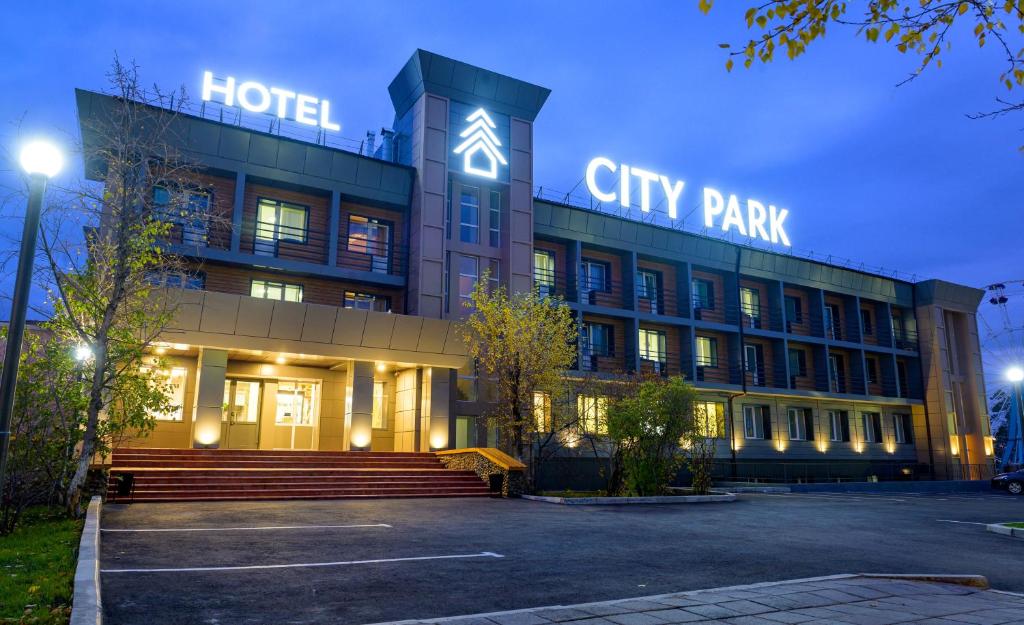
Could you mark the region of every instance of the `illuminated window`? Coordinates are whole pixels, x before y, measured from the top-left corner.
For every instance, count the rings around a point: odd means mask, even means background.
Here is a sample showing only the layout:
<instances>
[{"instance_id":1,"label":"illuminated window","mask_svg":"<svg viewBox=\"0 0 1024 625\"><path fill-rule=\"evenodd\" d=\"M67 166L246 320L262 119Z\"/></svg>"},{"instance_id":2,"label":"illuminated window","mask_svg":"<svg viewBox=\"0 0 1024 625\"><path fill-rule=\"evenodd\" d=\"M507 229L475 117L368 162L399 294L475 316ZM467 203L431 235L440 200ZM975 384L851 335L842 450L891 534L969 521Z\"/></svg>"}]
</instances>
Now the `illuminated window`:
<instances>
[{"instance_id":1,"label":"illuminated window","mask_svg":"<svg viewBox=\"0 0 1024 625\"><path fill-rule=\"evenodd\" d=\"M639 350L641 359L644 360L663 364L667 362L667 347L666 332L659 330L652 330L640 328L639 333Z\"/></svg>"},{"instance_id":2,"label":"illuminated window","mask_svg":"<svg viewBox=\"0 0 1024 625\"><path fill-rule=\"evenodd\" d=\"M607 434L607 422L606 418L607 404L607 398L600 396L593 396L579 395L577 398L577 408L580 425L580 429L585 433L602 435Z\"/></svg>"},{"instance_id":3,"label":"illuminated window","mask_svg":"<svg viewBox=\"0 0 1024 625\"><path fill-rule=\"evenodd\" d=\"M316 384L308 382L302 382L280 381L278 385L275 420L276 425L294 425L309 426L315 424L315 416Z\"/></svg>"},{"instance_id":4,"label":"illuminated window","mask_svg":"<svg viewBox=\"0 0 1024 625\"><path fill-rule=\"evenodd\" d=\"M385 387L384 382L379 381L375 381L374 386L372 416L372 429L387 429L387 423Z\"/></svg>"},{"instance_id":5,"label":"illuminated window","mask_svg":"<svg viewBox=\"0 0 1024 625\"><path fill-rule=\"evenodd\" d=\"M555 257L553 252L539 249L535 249L533 257L534 261L534 282L537 287L541 297L546 297L554 294L555 280Z\"/></svg>"},{"instance_id":6,"label":"illuminated window","mask_svg":"<svg viewBox=\"0 0 1024 625\"><path fill-rule=\"evenodd\" d=\"M710 438L717 438L722 436L724 432L725 404L721 402L705 401L700 401L695 403L694 408L695 423L698 431L703 432L705 437Z\"/></svg>"},{"instance_id":7,"label":"illuminated window","mask_svg":"<svg viewBox=\"0 0 1024 625\"><path fill-rule=\"evenodd\" d=\"M369 255L371 260L371 271L378 273L388 273L389 269L390 239L390 225L379 220L358 215L349 215L348 251Z\"/></svg>"},{"instance_id":8,"label":"illuminated window","mask_svg":"<svg viewBox=\"0 0 1024 625\"><path fill-rule=\"evenodd\" d=\"M148 415L159 421L182 421L186 381L187 381L187 369L183 367L174 367L168 370L153 371L148 367L143 367L143 372L152 373L154 378L153 382L162 386L170 406L166 412L150 411Z\"/></svg>"},{"instance_id":9,"label":"illuminated window","mask_svg":"<svg viewBox=\"0 0 1024 625\"><path fill-rule=\"evenodd\" d=\"M652 307L652 312L657 312L656 308L659 297L658 291L659 273L648 270L639 270L637 273L637 294L640 299L644 299L649 301Z\"/></svg>"},{"instance_id":10,"label":"illuminated window","mask_svg":"<svg viewBox=\"0 0 1024 625\"><path fill-rule=\"evenodd\" d=\"M712 337L696 336L696 363L698 367L705 367L718 368L718 362L717 339Z\"/></svg>"},{"instance_id":11,"label":"illuminated window","mask_svg":"<svg viewBox=\"0 0 1024 625\"><path fill-rule=\"evenodd\" d=\"M345 291L344 295L343 304L344 308L391 313L391 297L352 291Z\"/></svg>"},{"instance_id":12,"label":"illuminated window","mask_svg":"<svg viewBox=\"0 0 1024 625\"><path fill-rule=\"evenodd\" d=\"M302 302L303 296L303 286L299 285L273 281L261 280L252 280L251 284L250 295L258 298L285 301L294 302Z\"/></svg>"},{"instance_id":13,"label":"illuminated window","mask_svg":"<svg viewBox=\"0 0 1024 625\"><path fill-rule=\"evenodd\" d=\"M580 287L585 291L607 291L611 289L608 280L609 267L606 263L599 261L588 260L584 259L581 264L580 277Z\"/></svg>"},{"instance_id":14,"label":"illuminated window","mask_svg":"<svg viewBox=\"0 0 1024 625\"><path fill-rule=\"evenodd\" d=\"M475 187L463 186L460 195L460 241L468 243L479 243L480 215L480 202L479 189Z\"/></svg>"},{"instance_id":15,"label":"illuminated window","mask_svg":"<svg viewBox=\"0 0 1024 625\"><path fill-rule=\"evenodd\" d=\"M830 410L827 413L829 422L830 434L830 440L834 442L850 442L850 437L849 420L846 411Z\"/></svg>"},{"instance_id":16,"label":"illuminated window","mask_svg":"<svg viewBox=\"0 0 1024 625\"><path fill-rule=\"evenodd\" d=\"M536 431L541 432L552 432L551 398L549 394L544 392L533 392L533 413Z\"/></svg>"},{"instance_id":17,"label":"illuminated window","mask_svg":"<svg viewBox=\"0 0 1024 625\"><path fill-rule=\"evenodd\" d=\"M760 327L761 308L760 305L760 294L758 290L748 287L740 287L740 296L741 310L744 316L745 322L751 327L755 328Z\"/></svg>"},{"instance_id":18,"label":"illuminated window","mask_svg":"<svg viewBox=\"0 0 1024 625\"><path fill-rule=\"evenodd\" d=\"M259 198L257 208L257 216L254 247L254 252L263 255L276 255L278 241L303 244L307 243L308 235L307 225L308 219L308 207L264 198Z\"/></svg>"}]
</instances>

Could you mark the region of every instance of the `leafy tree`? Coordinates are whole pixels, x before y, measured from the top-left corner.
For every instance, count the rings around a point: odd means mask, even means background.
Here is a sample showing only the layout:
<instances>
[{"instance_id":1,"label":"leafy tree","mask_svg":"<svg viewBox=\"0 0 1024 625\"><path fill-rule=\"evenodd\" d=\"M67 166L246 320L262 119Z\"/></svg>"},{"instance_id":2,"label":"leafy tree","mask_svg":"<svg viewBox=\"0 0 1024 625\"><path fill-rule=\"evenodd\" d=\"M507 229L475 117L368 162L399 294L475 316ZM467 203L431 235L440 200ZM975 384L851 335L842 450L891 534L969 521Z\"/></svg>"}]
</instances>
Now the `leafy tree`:
<instances>
[{"instance_id":1,"label":"leafy tree","mask_svg":"<svg viewBox=\"0 0 1024 625\"><path fill-rule=\"evenodd\" d=\"M664 494L684 461L684 456L680 452L680 441L693 439L691 432L696 426L693 409L696 396L695 389L681 378L649 379L640 383L635 394L613 401L608 408L608 435L620 448L623 466L624 495L648 496Z\"/></svg>"},{"instance_id":2,"label":"leafy tree","mask_svg":"<svg viewBox=\"0 0 1024 625\"><path fill-rule=\"evenodd\" d=\"M740 47L725 43L719 45L730 50L726 65L727 71L733 68L734 58L740 58L747 69L757 62L766 64L774 60L777 50L783 50L790 60L803 54L814 41L824 37L830 24L853 28L869 42L883 41L902 53L916 55L918 59L917 67L900 85L914 79L931 65L941 69L943 53L949 50L954 27L969 29L979 48L991 42L1004 58L1004 66L998 77L999 83L1009 91L1024 86L1024 0L874 0L864 3L849 3L844 0L765 0L745 11L747 27L761 31ZM999 109L972 117L986 117L1024 110L1024 102L997 98ZM711 10L714 0L699 0L699 8L705 14Z\"/></svg>"},{"instance_id":3,"label":"leafy tree","mask_svg":"<svg viewBox=\"0 0 1024 625\"><path fill-rule=\"evenodd\" d=\"M487 289L487 273L476 284L467 306L473 310L459 327L470 357L477 361L481 372L493 381L496 396L487 416L498 428L502 440L508 451L522 461L525 447L538 428L534 410L534 392L546 393L548 397L562 397L563 373L571 367L576 357L575 344L577 333L571 310L559 298L541 297L537 289L508 295L504 287Z\"/></svg>"},{"instance_id":4,"label":"leafy tree","mask_svg":"<svg viewBox=\"0 0 1024 625\"><path fill-rule=\"evenodd\" d=\"M48 325L56 344L88 354L84 364L86 402L81 425L81 443L72 476L67 485L67 504L73 513L80 512L79 497L93 457L109 450L110 443L126 431L145 430L153 424L151 414L168 409L159 368L143 367L147 350L174 317L181 295L181 288L161 288L168 284L184 284L193 269L168 250L168 243L182 242L182 227L208 224L213 218L202 205L191 201L189 191L199 188L192 166L174 147L185 143L174 135L184 96L141 88L135 66L125 66L115 59L109 76L115 103L97 112L82 127L84 161L102 185L85 183L67 193L65 202L48 209L41 233L41 246L49 271L49 291L55 312ZM83 244L70 234L77 230L87 232ZM169 191L158 199L156 187Z\"/></svg>"}]
</instances>

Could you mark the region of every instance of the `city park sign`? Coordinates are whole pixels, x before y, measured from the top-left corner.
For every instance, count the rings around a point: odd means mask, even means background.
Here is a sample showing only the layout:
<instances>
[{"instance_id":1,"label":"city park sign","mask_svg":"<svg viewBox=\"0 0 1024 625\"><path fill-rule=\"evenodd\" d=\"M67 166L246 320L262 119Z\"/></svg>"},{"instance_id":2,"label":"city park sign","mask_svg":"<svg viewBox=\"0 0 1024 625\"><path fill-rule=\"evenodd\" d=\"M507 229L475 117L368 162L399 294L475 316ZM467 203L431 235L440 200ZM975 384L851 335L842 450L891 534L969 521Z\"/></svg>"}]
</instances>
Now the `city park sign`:
<instances>
[{"instance_id":1,"label":"city park sign","mask_svg":"<svg viewBox=\"0 0 1024 625\"><path fill-rule=\"evenodd\" d=\"M330 120L330 102L326 100L253 81L238 82L234 77L229 76L222 80L215 78L211 71L205 71L203 75L202 94L202 101L218 101L227 106L238 106L248 111L273 115L282 119L293 119L299 123L322 128L329 131L340 131L340 125Z\"/></svg>"},{"instance_id":2,"label":"city park sign","mask_svg":"<svg viewBox=\"0 0 1024 625\"><path fill-rule=\"evenodd\" d=\"M664 175L613 161L604 157L596 157L590 161L586 169L585 179L589 192L601 202L617 202L624 208L629 208L632 202L631 187L635 179L639 189L639 204L642 212L651 212L652 197L656 192L662 195L666 204L668 217L673 220L679 219L679 203L684 191L685 181L671 179ZM772 205L765 206L761 201L747 198L742 205L736 194L724 195L712 187L703 187L703 205L704 225L708 228L717 228L727 233L734 229L741 235L789 247L790 242L783 225L788 214L788 209L779 209ZM602 186L598 180L599 176L611 182Z\"/></svg>"}]
</instances>

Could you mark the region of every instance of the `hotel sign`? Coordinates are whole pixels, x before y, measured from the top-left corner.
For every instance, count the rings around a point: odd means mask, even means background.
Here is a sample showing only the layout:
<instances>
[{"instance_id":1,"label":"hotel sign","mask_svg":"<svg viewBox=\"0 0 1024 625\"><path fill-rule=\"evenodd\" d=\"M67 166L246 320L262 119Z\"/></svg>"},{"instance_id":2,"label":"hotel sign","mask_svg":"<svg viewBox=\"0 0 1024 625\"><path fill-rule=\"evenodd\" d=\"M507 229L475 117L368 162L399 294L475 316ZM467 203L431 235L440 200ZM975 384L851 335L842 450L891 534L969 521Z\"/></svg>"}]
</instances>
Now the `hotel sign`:
<instances>
[{"instance_id":1,"label":"hotel sign","mask_svg":"<svg viewBox=\"0 0 1024 625\"><path fill-rule=\"evenodd\" d=\"M685 181L671 179L664 175L621 163L617 164L606 157L596 157L587 165L585 179L589 192L601 202L618 202L623 208L630 208L633 199L631 188L635 180L639 190L639 204L642 212L651 212L652 195L661 194L666 205L668 217L674 220L679 218L679 203L684 191ZM791 243L783 226L789 211L748 198L742 204L735 194L724 195L712 187L703 187L703 205L704 225L708 228L717 228L727 233L734 229L741 235L788 247ZM599 182L598 177L604 178L604 183Z\"/></svg>"},{"instance_id":2,"label":"hotel sign","mask_svg":"<svg viewBox=\"0 0 1024 625\"><path fill-rule=\"evenodd\" d=\"M218 101L227 106L237 106L252 112L270 114L282 119L293 119L300 123L333 131L340 131L340 125L330 120L330 102L326 100L253 81L246 81L238 83L234 77L229 76L222 80L216 79L210 71L205 71L203 76L202 101Z\"/></svg>"}]
</instances>

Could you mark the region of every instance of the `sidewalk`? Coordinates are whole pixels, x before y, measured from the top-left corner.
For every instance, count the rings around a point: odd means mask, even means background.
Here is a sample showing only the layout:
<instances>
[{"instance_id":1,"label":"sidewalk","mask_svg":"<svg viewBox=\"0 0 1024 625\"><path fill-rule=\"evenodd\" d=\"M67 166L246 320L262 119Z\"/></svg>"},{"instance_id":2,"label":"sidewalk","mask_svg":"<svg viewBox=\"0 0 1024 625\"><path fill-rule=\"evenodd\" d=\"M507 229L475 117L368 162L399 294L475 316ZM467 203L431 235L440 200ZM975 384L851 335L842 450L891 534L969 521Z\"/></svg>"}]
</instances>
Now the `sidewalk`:
<instances>
[{"instance_id":1,"label":"sidewalk","mask_svg":"<svg viewBox=\"0 0 1024 625\"><path fill-rule=\"evenodd\" d=\"M736 625L777 625L781 623L880 625L899 623L938 625L981 625L1024 624L1024 596L966 585L858 575L837 575L827 577L685 592L621 600L434 619L399 621L403 624L424 623L451 625L547 625L552 622L573 625L662 625L680 623L726 623Z\"/></svg>"}]
</instances>

